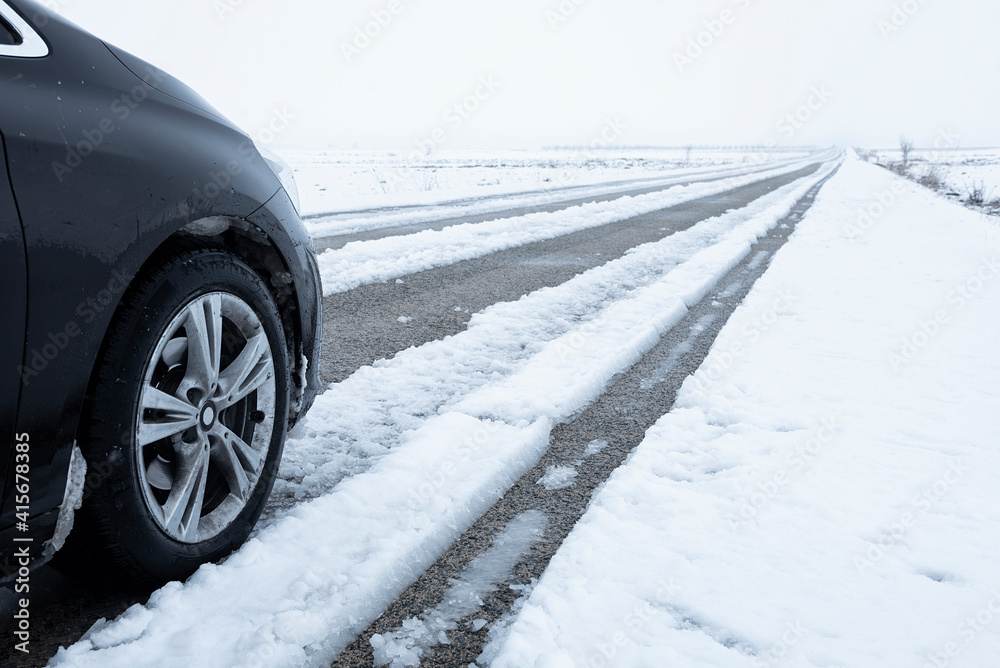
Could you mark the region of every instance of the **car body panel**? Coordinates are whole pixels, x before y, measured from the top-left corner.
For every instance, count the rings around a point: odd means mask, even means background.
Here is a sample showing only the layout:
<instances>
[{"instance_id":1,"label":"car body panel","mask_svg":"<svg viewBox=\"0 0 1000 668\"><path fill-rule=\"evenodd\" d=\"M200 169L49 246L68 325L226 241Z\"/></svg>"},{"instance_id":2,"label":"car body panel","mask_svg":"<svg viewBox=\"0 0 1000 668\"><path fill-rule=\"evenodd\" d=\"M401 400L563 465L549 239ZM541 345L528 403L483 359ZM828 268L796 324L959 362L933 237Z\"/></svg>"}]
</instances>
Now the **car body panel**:
<instances>
[{"instance_id":1,"label":"car body panel","mask_svg":"<svg viewBox=\"0 0 1000 668\"><path fill-rule=\"evenodd\" d=\"M302 330L299 334L301 341L299 356L309 360L304 371L306 388L297 412L303 414L308 411L320 389L320 379L318 375L322 325L322 302L321 281L313 241L299 217L289 196L284 190L280 190L267 204L247 219L268 234L283 256L292 260L288 264L292 273L292 281L297 287L297 306L299 310Z\"/></svg>"},{"instance_id":2,"label":"car body panel","mask_svg":"<svg viewBox=\"0 0 1000 668\"><path fill-rule=\"evenodd\" d=\"M297 305L302 319L300 348L312 360L320 337L309 327L319 323L318 279L309 238L277 179L249 138L186 86L155 67L108 45L32 0L7 0L42 36L50 48L46 57L28 59L0 55L0 130L3 134L9 181L20 217L26 272L26 317L17 372L3 374L6 384L19 377L21 410L15 429L29 435L32 445L32 516L48 514L62 503L69 459L96 355L115 311L130 282L166 240L194 222L208 219L257 220L283 258L294 284L305 286ZM14 523L13 487L8 475L0 501L0 533ZM314 371L304 405L310 404L319 383ZM0 189L0 211L6 233L8 225ZM5 244L2 253L17 255L17 246ZM267 212L268 201L280 207L279 215ZM0 449L0 461L13 458Z\"/></svg>"},{"instance_id":3,"label":"car body panel","mask_svg":"<svg viewBox=\"0 0 1000 668\"><path fill-rule=\"evenodd\" d=\"M0 278L3 286L0 290L0 310L3 314L0 324L0 438L2 443L13 443L20 387L20 378L17 370L23 360L27 285L24 244L18 216L8 179L2 137L0 132ZM7 460L0 458L0 475L6 476Z\"/></svg>"},{"instance_id":4,"label":"car body panel","mask_svg":"<svg viewBox=\"0 0 1000 668\"><path fill-rule=\"evenodd\" d=\"M17 429L31 436L33 477L41 478L32 497L33 512L61 504L63 490L44 479L63 477L95 353L129 280L164 239L194 219L219 215L250 215L280 188L275 176L258 160L249 140L238 131L222 132L217 118L148 86L126 69L104 44L57 17L50 18L43 32L52 45L48 57L38 59L0 58L0 93L7 102L0 108L0 128L4 133L10 179L18 204L28 258L28 311L21 401L33 409L22 412ZM0 527L12 523L11 487L8 483L0 510ZM238 155L238 150L249 159L240 164L220 165L218 156ZM90 219L94 212L101 212L102 220ZM56 376L42 383L41 374ZM83 282L79 277L104 277ZM255 199L238 193L257 193Z\"/></svg>"}]
</instances>

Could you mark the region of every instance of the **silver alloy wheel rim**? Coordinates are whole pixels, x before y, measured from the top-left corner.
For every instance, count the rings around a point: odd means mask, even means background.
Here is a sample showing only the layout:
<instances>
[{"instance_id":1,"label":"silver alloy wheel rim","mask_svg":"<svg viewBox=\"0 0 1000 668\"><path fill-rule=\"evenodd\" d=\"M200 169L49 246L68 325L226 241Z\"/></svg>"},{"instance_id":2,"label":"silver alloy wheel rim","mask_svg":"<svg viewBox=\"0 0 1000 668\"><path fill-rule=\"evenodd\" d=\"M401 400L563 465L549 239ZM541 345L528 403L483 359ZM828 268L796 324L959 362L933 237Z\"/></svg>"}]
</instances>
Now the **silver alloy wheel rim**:
<instances>
[{"instance_id":1,"label":"silver alloy wheel rim","mask_svg":"<svg viewBox=\"0 0 1000 668\"><path fill-rule=\"evenodd\" d=\"M146 506L161 529L173 539L186 543L204 542L220 534L242 512L257 485L265 463L274 427L276 384L270 341L257 314L245 301L229 293L215 292L202 295L183 306L166 326L145 366L134 433L135 460Z\"/></svg>"}]
</instances>

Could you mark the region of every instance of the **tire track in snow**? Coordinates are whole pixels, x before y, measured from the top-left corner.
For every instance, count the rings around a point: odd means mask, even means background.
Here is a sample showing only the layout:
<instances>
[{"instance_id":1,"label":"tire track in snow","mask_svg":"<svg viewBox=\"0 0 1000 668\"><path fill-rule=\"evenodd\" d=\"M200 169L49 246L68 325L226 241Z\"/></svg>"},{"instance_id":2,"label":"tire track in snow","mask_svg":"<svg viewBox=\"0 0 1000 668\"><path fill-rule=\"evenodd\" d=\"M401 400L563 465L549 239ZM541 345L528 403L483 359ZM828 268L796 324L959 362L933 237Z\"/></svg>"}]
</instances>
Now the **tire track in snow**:
<instances>
[{"instance_id":1,"label":"tire track in snow","mask_svg":"<svg viewBox=\"0 0 1000 668\"><path fill-rule=\"evenodd\" d=\"M373 636L372 643L375 650L375 666L390 665L394 668L418 665L423 654L433 646L447 641L447 632L456 629L459 621L477 612L481 605L482 598L492 592L509 577L514 567L525 555L528 549L542 537L548 525L548 518L539 510L529 510L512 519L496 536L491 547L471 561L444 594L442 603L418 616L405 619L399 628L389 634ZM469 628L482 627L473 621Z\"/></svg>"},{"instance_id":2,"label":"tire track in snow","mask_svg":"<svg viewBox=\"0 0 1000 668\"><path fill-rule=\"evenodd\" d=\"M743 230L736 242L737 251L767 231L770 224L782 217L821 175L812 174L756 200L746 206L709 219L660 240L633 248L621 258L591 269L557 286L540 289L515 301L497 303L474 315L465 331L396 354L393 359L377 361L331 387L317 398L306 422L287 443L269 509L262 520L262 527L287 508L332 489L341 479L365 471L376 458L391 451L407 431L419 428L428 417L450 408L482 386L495 386L512 376L550 344L578 328L593 328L595 321L629 316L606 310L633 292L654 284L699 253L716 245L719 241ZM714 275L688 268L684 280L702 285L711 284ZM549 352L548 356L564 357L575 354L575 339ZM572 400L561 388L553 388L553 395ZM669 285L658 288L668 297L675 288ZM674 299L671 309L684 308ZM651 329L642 336L654 336Z\"/></svg>"},{"instance_id":3,"label":"tire track in snow","mask_svg":"<svg viewBox=\"0 0 1000 668\"><path fill-rule=\"evenodd\" d=\"M783 225L758 242L759 251L745 259L726 276L650 352L612 384L599 399L572 421L554 428L550 447L540 461L517 481L496 505L475 522L457 541L333 662L334 667L372 665L371 636L393 628L415 611L432 607L441 596L451 576L488 547L495 532L513 517L530 510L540 510L553 519L545 536L515 568L506 587L502 586L484 598L474 617L488 623L470 626L468 616L447 633L448 645L440 644L424 652L424 665L486 666L501 643L512 616L510 611L517 609L587 505L593 491L625 460L631 450L641 442L647 429L668 411L683 380L698 368L722 327L765 268L764 263L788 239L793 227ZM549 491L537 482L552 467L570 467L578 472L571 487ZM690 353L678 359L664 382L645 390L642 382L656 376L679 345L698 332ZM796 207L796 213L809 208L820 183ZM723 291L730 292L725 304L719 299ZM733 292L732 285L742 286Z\"/></svg>"}]
</instances>

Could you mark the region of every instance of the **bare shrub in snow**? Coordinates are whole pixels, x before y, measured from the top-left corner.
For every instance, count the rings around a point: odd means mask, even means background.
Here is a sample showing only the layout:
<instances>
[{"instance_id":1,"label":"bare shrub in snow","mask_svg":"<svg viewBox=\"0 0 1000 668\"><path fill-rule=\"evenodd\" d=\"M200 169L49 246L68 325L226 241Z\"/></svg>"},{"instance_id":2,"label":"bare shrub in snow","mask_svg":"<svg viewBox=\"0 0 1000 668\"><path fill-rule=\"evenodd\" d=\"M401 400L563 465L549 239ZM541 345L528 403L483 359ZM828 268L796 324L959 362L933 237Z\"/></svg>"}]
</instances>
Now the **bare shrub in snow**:
<instances>
[{"instance_id":1,"label":"bare shrub in snow","mask_svg":"<svg viewBox=\"0 0 1000 668\"><path fill-rule=\"evenodd\" d=\"M938 190L944 187L945 183L945 179L943 169L940 165L931 163L928 167L925 173L919 177L918 182L922 185L933 190Z\"/></svg>"},{"instance_id":2,"label":"bare shrub in snow","mask_svg":"<svg viewBox=\"0 0 1000 668\"><path fill-rule=\"evenodd\" d=\"M905 136L901 136L899 140L899 145L902 159L902 163L904 167L908 166L910 155L914 147L913 141Z\"/></svg>"},{"instance_id":3,"label":"bare shrub in snow","mask_svg":"<svg viewBox=\"0 0 1000 668\"><path fill-rule=\"evenodd\" d=\"M983 206L987 201L986 187L983 181L974 181L967 185L966 192L966 203L975 206Z\"/></svg>"},{"instance_id":4,"label":"bare shrub in snow","mask_svg":"<svg viewBox=\"0 0 1000 668\"><path fill-rule=\"evenodd\" d=\"M907 162L891 162L886 165L883 165L891 171L901 176L909 178L909 168Z\"/></svg>"}]
</instances>

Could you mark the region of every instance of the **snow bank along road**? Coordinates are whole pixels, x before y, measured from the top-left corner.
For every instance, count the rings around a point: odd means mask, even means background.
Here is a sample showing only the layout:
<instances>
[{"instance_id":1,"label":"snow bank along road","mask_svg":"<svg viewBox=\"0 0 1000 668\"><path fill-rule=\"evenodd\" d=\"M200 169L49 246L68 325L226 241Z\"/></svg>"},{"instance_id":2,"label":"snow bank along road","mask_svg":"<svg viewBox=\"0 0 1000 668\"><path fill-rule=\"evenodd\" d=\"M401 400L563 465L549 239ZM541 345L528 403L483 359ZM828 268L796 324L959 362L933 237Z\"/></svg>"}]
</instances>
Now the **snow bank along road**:
<instances>
[{"instance_id":1,"label":"snow bank along road","mask_svg":"<svg viewBox=\"0 0 1000 668\"><path fill-rule=\"evenodd\" d=\"M604 395L613 379L639 362L648 373L637 382L647 397L623 397L642 404L701 354L733 305L767 263L766 242L780 243L800 214L788 215L833 171L834 163L790 165L608 201L349 244L321 256L327 297L325 380L336 381L319 399L307 423L288 444L273 503L253 540L224 564L205 567L186 583L169 585L116 620L99 624L53 659L56 665L144 665L153 657L158 665L328 665L546 453L553 430L581 429L582 412ZM544 538L567 533L580 508L565 514L528 507L501 526L484 526L476 544L486 546L478 559L459 559L466 575L447 596L479 600L506 578ZM479 606L431 604L399 629L361 640L377 647L380 660L423 655ZM637 440L619 442L609 433L584 443L579 464L560 464L547 473L544 489L569 488L583 502L602 474L581 485L589 461L606 475ZM651 368L647 353L673 328L683 333ZM635 407L650 424L669 406L665 402L653 409ZM473 632L485 637L483 624L472 622Z\"/></svg>"},{"instance_id":2,"label":"snow bank along road","mask_svg":"<svg viewBox=\"0 0 1000 668\"><path fill-rule=\"evenodd\" d=\"M725 327L701 368L684 382L673 410L657 421L625 466L616 470L565 541L506 632L497 632L487 654L493 668L600 666L705 666L762 668L772 666L848 666L979 667L1000 665L1000 581L996 566L1000 537L1000 448L1000 380L1000 230L997 223L878 168L853 159L825 186L794 236ZM784 289L796 296L760 333L760 315Z\"/></svg>"}]
</instances>

